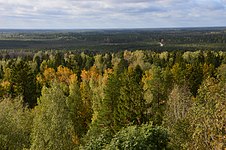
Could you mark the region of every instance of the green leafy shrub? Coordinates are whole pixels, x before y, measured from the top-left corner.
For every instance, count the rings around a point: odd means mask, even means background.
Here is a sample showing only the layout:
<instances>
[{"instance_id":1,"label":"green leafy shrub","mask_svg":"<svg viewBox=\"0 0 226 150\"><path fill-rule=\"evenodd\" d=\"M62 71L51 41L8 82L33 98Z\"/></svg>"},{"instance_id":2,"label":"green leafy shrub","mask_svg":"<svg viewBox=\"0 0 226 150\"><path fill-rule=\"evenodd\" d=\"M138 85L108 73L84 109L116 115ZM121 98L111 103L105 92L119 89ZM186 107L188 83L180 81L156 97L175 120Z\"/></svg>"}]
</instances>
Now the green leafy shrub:
<instances>
[{"instance_id":1,"label":"green leafy shrub","mask_svg":"<svg viewBox=\"0 0 226 150\"><path fill-rule=\"evenodd\" d=\"M110 143L110 142L112 138L112 134L109 130L106 130L102 131L101 135L100 133L98 137L94 136L94 135L89 137L88 141L85 145L85 146L80 147L80 149L85 150L99 150L104 149L105 146L109 143ZM89 131L88 134L89 136Z\"/></svg>"},{"instance_id":2,"label":"green leafy shrub","mask_svg":"<svg viewBox=\"0 0 226 150\"><path fill-rule=\"evenodd\" d=\"M148 150L146 149L155 150L163 150L167 148L168 140L168 136L167 131L163 128L159 126L157 127L152 126L152 124L145 124L141 126L130 126L126 128L123 129L117 133L111 141L110 144L107 145L105 149L116 150L125 150L123 149L130 150Z\"/></svg>"}]
</instances>

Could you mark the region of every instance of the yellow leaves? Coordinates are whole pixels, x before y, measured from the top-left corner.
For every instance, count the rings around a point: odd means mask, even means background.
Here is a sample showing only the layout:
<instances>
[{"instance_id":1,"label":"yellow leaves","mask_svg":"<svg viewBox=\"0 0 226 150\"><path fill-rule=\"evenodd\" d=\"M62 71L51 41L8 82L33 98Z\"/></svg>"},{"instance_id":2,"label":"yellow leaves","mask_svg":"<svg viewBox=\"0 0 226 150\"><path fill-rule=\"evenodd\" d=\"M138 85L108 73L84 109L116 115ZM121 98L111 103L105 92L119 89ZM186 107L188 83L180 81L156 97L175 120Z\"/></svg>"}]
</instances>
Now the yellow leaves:
<instances>
[{"instance_id":1,"label":"yellow leaves","mask_svg":"<svg viewBox=\"0 0 226 150\"><path fill-rule=\"evenodd\" d=\"M125 50L124 53L124 59L130 61L132 58L132 52L130 51Z\"/></svg>"},{"instance_id":2,"label":"yellow leaves","mask_svg":"<svg viewBox=\"0 0 226 150\"><path fill-rule=\"evenodd\" d=\"M159 58L163 60L167 60L168 58L169 52L167 51L165 52L163 52L159 54Z\"/></svg>"},{"instance_id":3,"label":"yellow leaves","mask_svg":"<svg viewBox=\"0 0 226 150\"><path fill-rule=\"evenodd\" d=\"M175 63L170 71L171 71L171 72L173 76L174 81L178 84L184 83L183 82L184 79L185 81L186 75L184 68L183 70L179 63Z\"/></svg>"},{"instance_id":4,"label":"yellow leaves","mask_svg":"<svg viewBox=\"0 0 226 150\"><path fill-rule=\"evenodd\" d=\"M90 79L90 75L88 71L84 70L82 70L81 75L82 80L85 81L89 80Z\"/></svg>"},{"instance_id":5,"label":"yellow leaves","mask_svg":"<svg viewBox=\"0 0 226 150\"><path fill-rule=\"evenodd\" d=\"M84 90L85 91L87 84L86 82L81 82L80 85L80 90L82 94Z\"/></svg>"},{"instance_id":6,"label":"yellow leaves","mask_svg":"<svg viewBox=\"0 0 226 150\"><path fill-rule=\"evenodd\" d=\"M211 64L209 64L209 65L205 63L205 65L204 63L202 70L203 68L203 74L205 78L207 78L211 76L211 73L215 72L214 71L214 66Z\"/></svg>"},{"instance_id":7,"label":"yellow leaves","mask_svg":"<svg viewBox=\"0 0 226 150\"><path fill-rule=\"evenodd\" d=\"M188 73L192 72L192 64L186 64L186 68L187 72L190 72Z\"/></svg>"},{"instance_id":8,"label":"yellow leaves","mask_svg":"<svg viewBox=\"0 0 226 150\"><path fill-rule=\"evenodd\" d=\"M4 82L0 82L2 83L0 84L3 89L8 89L10 86L10 82L8 81L2 81Z\"/></svg>"},{"instance_id":9,"label":"yellow leaves","mask_svg":"<svg viewBox=\"0 0 226 150\"><path fill-rule=\"evenodd\" d=\"M9 92L10 91L10 87L11 83L8 81L3 81L1 82L0 83L0 96L4 95L6 93L4 92Z\"/></svg>"},{"instance_id":10,"label":"yellow leaves","mask_svg":"<svg viewBox=\"0 0 226 150\"><path fill-rule=\"evenodd\" d=\"M98 111L94 111L92 118L92 122L95 122L98 118L99 116Z\"/></svg>"},{"instance_id":11,"label":"yellow leaves","mask_svg":"<svg viewBox=\"0 0 226 150\"><path fill-rule=\"evenodd\" d=\"M104 71L106 75L107 74L112 74L113 73L113 69L109 68Z\"/></svg>"},{"instance_id":12,"label":"yellow leaves","mask_svg":"<svg viewBox=\"0 0 226 150\"><path fill-rule=\"evenodd\" d=\"M73 84L77 82L77 75L75 74L71 74L73 75L70 75L69 79L70 77L70 84Z\"/></svg>"},{"instance_id":13,"label":"yellow leaves","mask_svg":"<svg viewBox=\"0 0 226 150\"><path fill-rule=\"evenodd\" d=\"M94 79L96 82L98 80L100 75L99 76L98 70L96 66L94 66L90 68L90 74L93 80Z\"/></svg>"},{"instance_id":14,"label":"yellow leaves","mask_svg":"<svg viewBox=\"0 0 226 150\"><path fill-rule=\"evenodd\" d=\"M177 63L175 63L172 68L171 71L174 76L178 76L176 75L179 74L181 70L180 65Z\"/></svg>"},{"instance_id":15,"label":"yellow leaves","mask_svg":"<svg viewBox=\"0 0 226 150\"><path fill-rule=\"evenodd\" d=\"M222 149L223 147L222 143L225 143L225 139L223 139L225 135L223 130L223 132L222 133L222 128L224 131L225 123L226 119L225 118L226 113L225 108L226 105L225 100L225 93L226 89L224 84L223 86L219 81L214 78L207 78L203 83L200 88L197 97L194 99L196 100L191 112L191 127L193 128L194 132L192 138L192 140L196 143L195 147L199 146L201 147L200 149L206 148L209 149L216 149L217 146L218 148L217 149ZM208 144L202 145L200 144L204 142Z\"/></svg>"},{"instance_id":16,"label":"yellow leaves","mask_svg":"<svg viewBox=\"0 0 226 150\"><path fill-rule=\"evenodd\" d=\"M83 70L82 69L81 76L82 80L85 81L89 81L92 77L92 80L97 81L98 80L100 76L98 72L98 70L96 66L92 66L89 71Z\"/></svg>"},{"instance_id":17,"label":"yellow leaves","mask_svg":"<svg viewBox=\"0 0 226 150\"><path fill-rule=\"evenodd\" d=\"M43 74L36 75L38 76L36 78L39 83L43 85L47 84L54 80L56 78L56 74L54 69L52 68L45 68L44 72L43 73Z\"/></svg>"},{"instance_id":18,"label":"yellow leaves","mask_svg":"<svg viewBox=\"0 0 226 150\"><path fill-rule=\"evenodd\" d=\"M153 75L151 74L153 74L151 69L147 71L146 70L144 76L142 78L142 82L144 83L143 88L145 90L147 90L149 86L148 82L153 79Z\"/></svg>"},{"instance_id":19,"label":"yellow leaves","mask_svg":"<svg viewBox=\"0 0 226 150\"><path fill-rule=\"evenodd\" d=\"M102 82L105 86L108 80L109 75L113 74L113 69L108 68L108 69L105 70L104 73L102 81Z\"/></svg>"},{"instance_id":20,"label":"yellow leaves","mask_svg":"<svg viewBox=\"0 0 226 150\"><path fill-rule=\"evenodd\" d=\"M37 82L43 85L45 82L41 74L38 74L36 77Z\"/></svg>"},{"instance_id":21,"label":"yellow leaves","mask_svg":"<svg viewBox=\"0 0 226 150\"><path fill-rule=\"evenodd\" d=\"M142 81L151 80L153 79L153 73L151 69L147 71L145 71L145 75L143 76Z\"/></svg>"},{"instance_id":22,"label":"yellow leaves","mask_svg":"<svg viewBox=\"0 0 226 150\"><path fill-rule=\"evenodd\" d=\"M75 145L79 145L80 143L79 137L76 135L72 135L72 140Z\"/></svg>"},{"instance_id":23,"label":"yellow leaves","mask_svg":"<svg viewBox=\"0 0 226 150\"><path fill-rule=\"evenodd\" d=\"M61 66L60 65L57 69L56 76L58 80L59 81L67 84L68 85L69 85L71 77L73 74L75 77L75 75L69 68ZM75 78L72 77L74 80Z\"/></svg>"},{"instance_id":24,"label":"yellow leaves","mask_svg":"<svg viewBox=\"0 0 226 150\"><path fill-rule=\"evenodd\" d=\"M217 72L218 78L225 82L226 80L226 64L220 64L222 65L217 68Z\"/></svg>"},{"instance_id":25,"label":"yellow leaves","mask_svg":"<svg viewBox=\"0 0 226 150\"><path fill-rule=\"evenodd\" d=\"M7 80L9 80L11 75L11 69L10 68L6 68L4 71L4 78Z\"/></svg>"},{"instance_id":26,"label":"yellow leaves","mask_svg":"<svg viewBox=\"0 0 226 150\"><path fill-rule=\"evenodd\" d=\"M46 80L49 81L55 79L56 75L55 70L52 68L47 68L45 69L43 74Z\"/></svg>"},{"instance_id":27,"label":"yellow leaves","mask_svg":"<svg viewBox=\"0 0 226 150\"><path fill-rule=\"evenodd\" d=\"M132 65L128 66L128 74L132 74L134 70L134 66L130 66Z\"/></svg>"},{"instance_id":28,"label":"yellow leaves","mask_svg":"<svg viewBox=\"0 0 226 150\"><path fill-rule=\"evenodd\" d=\"M66 67L60 66L59 66L56 71L52 68L46 68L43 73L42 75L38 75L37 77L37 81L42 84L46 84L50 83L55 80L61 83L66 83L64 84L68 85L72 83L75 83L77 80L77 75L73 73L73 71Z\"/></svg>"}]
</instances>

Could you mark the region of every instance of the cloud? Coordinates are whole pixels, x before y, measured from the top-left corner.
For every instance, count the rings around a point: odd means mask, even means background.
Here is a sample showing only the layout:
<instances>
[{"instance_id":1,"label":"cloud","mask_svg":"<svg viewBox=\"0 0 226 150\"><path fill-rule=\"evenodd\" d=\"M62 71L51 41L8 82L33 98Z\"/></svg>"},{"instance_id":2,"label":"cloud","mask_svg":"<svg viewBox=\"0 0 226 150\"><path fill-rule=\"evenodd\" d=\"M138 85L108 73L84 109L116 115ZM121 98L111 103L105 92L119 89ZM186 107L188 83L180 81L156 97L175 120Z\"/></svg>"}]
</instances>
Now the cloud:
<instances>
[{"instance_id":1,"label":"cloud","mask_svg":"<svg viewBox=\"0 0 226 150\"><path fill-rule=\"evenodd\" d=\"M226 0L188 0L184 1L178 0L6 0L0 0L0 28L74 28L110 28L117 27L121 28L148 27L169 27L192 26L207 26L220 25L218 26L226 25Z\"/></svg>"}]
</instances>

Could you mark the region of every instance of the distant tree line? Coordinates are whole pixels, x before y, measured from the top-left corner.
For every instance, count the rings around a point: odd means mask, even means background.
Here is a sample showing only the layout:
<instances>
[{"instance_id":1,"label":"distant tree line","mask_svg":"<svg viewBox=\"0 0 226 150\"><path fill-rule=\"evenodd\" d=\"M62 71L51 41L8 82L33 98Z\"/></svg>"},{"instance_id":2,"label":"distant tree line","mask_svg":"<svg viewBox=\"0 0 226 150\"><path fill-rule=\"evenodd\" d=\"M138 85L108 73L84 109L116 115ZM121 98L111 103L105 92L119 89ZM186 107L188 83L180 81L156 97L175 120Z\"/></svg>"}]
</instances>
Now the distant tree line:
<instances>
[{"instance_id":1,"label":"distant tree line","mask_svg":"<svg viewBox=\"0 0 226 150\"><path fill-rule=\"evenodd\" d=\"M226 42L226 27L213 27L211 28L183 28L149 29L134 29L96 30L0 30L0 50L29 50L33 51L42 49L47 50L51 49L56 50L73 50L82 51L86 50L100 53L101 52L113 52L117 51L130 50L130 51L139 49L146 50L164 51L185 50L195 51L196 50L209 50L207 49L216 50L225 50ZM159 41L164 38L164 46L162 47L160 46Z\"/></svg>"}]
</instances>

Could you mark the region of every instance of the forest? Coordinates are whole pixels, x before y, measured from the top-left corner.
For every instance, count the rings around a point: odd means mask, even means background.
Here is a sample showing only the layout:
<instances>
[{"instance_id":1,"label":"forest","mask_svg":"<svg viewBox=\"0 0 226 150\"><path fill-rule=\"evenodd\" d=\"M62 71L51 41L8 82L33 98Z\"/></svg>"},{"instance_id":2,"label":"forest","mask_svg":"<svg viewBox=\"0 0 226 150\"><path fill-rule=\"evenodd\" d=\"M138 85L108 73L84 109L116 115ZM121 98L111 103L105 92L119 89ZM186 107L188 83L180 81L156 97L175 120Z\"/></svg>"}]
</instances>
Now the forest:
<instances>
[{"instance_id":1,"label":"forest","mask_svg":"<svg viewBox=\"0 0 226 150\"><path fill-rule=\"evenodd\" d=\"M70 51L45 50L47 51L35 51L30 56L18 55L13 56L2 52L0 60L0 150L74 150L78 149L85 150L197 150L222 150L226 148L226 52L222 51L199 50L195 51L149 51L145 50L93 53Z\"/></svg>"},{"instance_id":2,"label":"forest","mask_svg":"<svg viewBox=\"0 0 226 150\"><path fill-rule=\"evenodd\" d=\"M0 29L0 50L34 50L38 51L41 50L75 50L78 52L88 51L89 52L112 52L128 50L132 51L135 50L149 50L162 51L185 50L195 51L196 50L225 50L226 44L226 27L201 27L199 28L159 28L153 29L149 28L131 29L91 29L63 30L25 30ZM164 42L164 46L160 47L159 43L162 39Z\"/></svg>"}]
</instances>

